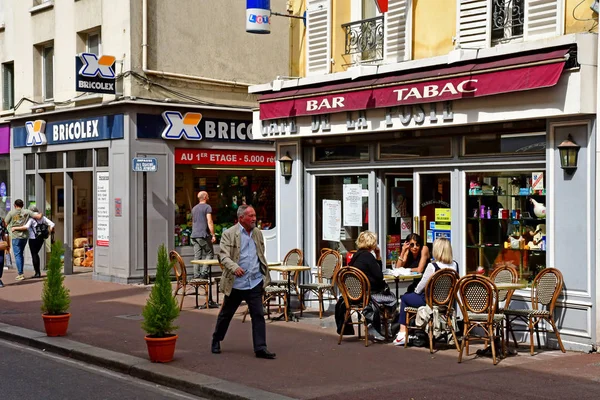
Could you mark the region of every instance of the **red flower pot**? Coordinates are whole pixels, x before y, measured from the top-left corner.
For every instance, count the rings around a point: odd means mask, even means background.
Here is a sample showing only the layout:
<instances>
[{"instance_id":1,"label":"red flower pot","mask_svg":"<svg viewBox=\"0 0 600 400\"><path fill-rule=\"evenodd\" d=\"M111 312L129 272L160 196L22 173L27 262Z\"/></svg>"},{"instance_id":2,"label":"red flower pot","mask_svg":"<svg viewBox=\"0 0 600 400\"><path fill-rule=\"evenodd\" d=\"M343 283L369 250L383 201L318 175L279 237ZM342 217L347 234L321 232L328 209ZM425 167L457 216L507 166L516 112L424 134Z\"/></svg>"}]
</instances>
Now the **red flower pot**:
<instances>
[{"instance_id":1,"label":"red flower pot","mask_svg":"<svg viewBox=\"0 0 600 400\"><path fill-rule=\"evenodd\" d=\"M152 362L166 363L172 360L174 355L176 342L178 335L173 334L160 338L145 336L145 339L147 344L149 356Z\"/></svg>"},{"instance_id":2,"label":"red flower pot","mask_svg":"<svg viewBox=\"0 0 600 400\"><path fill-rule=\"evenodd\" d=\"M56 315L42 314L45 330L48 337L64 336L66 335L71 314L69 312L64 314Z\"/></svg>"}]
</instances>

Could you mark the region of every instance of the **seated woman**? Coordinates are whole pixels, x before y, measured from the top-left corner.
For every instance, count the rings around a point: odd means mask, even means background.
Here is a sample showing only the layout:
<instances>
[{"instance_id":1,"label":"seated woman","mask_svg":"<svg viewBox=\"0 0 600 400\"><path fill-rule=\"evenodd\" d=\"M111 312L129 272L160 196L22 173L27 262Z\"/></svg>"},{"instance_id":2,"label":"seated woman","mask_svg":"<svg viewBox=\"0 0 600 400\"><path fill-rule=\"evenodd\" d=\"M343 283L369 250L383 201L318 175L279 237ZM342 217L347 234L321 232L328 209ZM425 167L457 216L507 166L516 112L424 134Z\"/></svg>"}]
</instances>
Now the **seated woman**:
<instances>
[{"instance_id":1,"label":"seated woman","mask_svg":"<svg viewBox=\"0 0 600 400\"><path fill-rule=\"evenodd\" d=\"M412 272L416 272L420 274L424 272L426 266L430 259L429 247L423 245L423 240L417 233L410 233L407 237L402 247L401 254L398 259L395 267L398 268L404 267L405 268L409 268ZM415 279L407 289L407 292L413 292L420 281L420 279Z\"/></svg>"},{"instance_id":2,"label":"seated woman","mask_svg":"<svg viewBox=\"0 0 600 400\"><path fill-rule=\"evenodd\" d=\"M350 261L349 265L361 270L369 280L371 288L371 298L376 304L369 303L363 314L369 323L369 333L375 340L382 340L386 339L379 333L381 317L380 312L384 311L379 306L394 308L397 302L395 297L389 293L389 289L384 279L382 269L382 263L380 255L380 250L377 245L377 235L370 231L362 231L358 237L356 243L358 249Z\"/></svg>"},{"instance_id":3,"label":"seated woman","mask_svg":"<svg viewBox=\"0 0 600 400\"><path fill-rule=\"evenodd\" d=\"M406 316L405 307L420 307L426 305L425 296L425 289L429 280L438 269L449 268L455 269L458 273L458 264L453 259L452 247L449 240L444 238L435 239L433 246L433 253L434 261L428 264L421 280L412 293L407 293L401 296L401 300L399 317L400 329L393 344L399 346L404 346L407 327L406 326Z\"/></svg>"}]
</instances>

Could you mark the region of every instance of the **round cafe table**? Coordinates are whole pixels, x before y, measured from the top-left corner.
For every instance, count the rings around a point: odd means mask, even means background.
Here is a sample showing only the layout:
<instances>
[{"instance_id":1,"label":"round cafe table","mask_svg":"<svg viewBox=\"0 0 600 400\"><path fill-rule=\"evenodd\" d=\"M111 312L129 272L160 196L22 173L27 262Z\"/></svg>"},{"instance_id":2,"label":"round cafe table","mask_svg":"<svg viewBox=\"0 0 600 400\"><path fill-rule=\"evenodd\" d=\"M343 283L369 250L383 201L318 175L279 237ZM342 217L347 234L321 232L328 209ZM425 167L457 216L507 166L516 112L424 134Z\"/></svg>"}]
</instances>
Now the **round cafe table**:
<instances>
[{"instance_id":1,"label":"round cafe table","mask_svg":"<svg viewBox=\"0 0 600 400\"><path fill-rule=\"evenodd\" d=\"M202 260L192 260L190 264L208 266L209 268L209 299L208 303L201 306L197 307L198 309L215 308L219 308L220 306L219 304L214 302L212 298L212 266L221 264L218 259L206 259Z\"/></svg>"},{"instance_id":2,"label":"round cafe table","mask_svg":"<svg viewBox=\"0 0 600 400\"><path fill-rule=\"evenodd\" d=\"M292 313L291 312L290 300L291 286L291 273L294 272L310 270L312 267L306 266L281 265L281 263L269 263L268 269L271 270L281 272L287 272L287 295L286 293L287 301L287 309L288 315L297 320L299 318ZM275 319L279 319L283 316L280 316ZM279 264L277 265L271 265L273 264Z\"/></svg>"},{"instance_id":3,"label":"round cafe table","mask_svg":"<svg viewBox=\"0 0 600 400\"><path fill-rule=\"evenodd\" d=\"M395 281L395 286L396 297L398 301L399 299L399 282L402 281L409 281L423 277L422 276L422 274L420 274L416 273L416 274L405 275L401 275L397 276L384 274L384 280L387 281Z\"/></svg>"}]
</instances>

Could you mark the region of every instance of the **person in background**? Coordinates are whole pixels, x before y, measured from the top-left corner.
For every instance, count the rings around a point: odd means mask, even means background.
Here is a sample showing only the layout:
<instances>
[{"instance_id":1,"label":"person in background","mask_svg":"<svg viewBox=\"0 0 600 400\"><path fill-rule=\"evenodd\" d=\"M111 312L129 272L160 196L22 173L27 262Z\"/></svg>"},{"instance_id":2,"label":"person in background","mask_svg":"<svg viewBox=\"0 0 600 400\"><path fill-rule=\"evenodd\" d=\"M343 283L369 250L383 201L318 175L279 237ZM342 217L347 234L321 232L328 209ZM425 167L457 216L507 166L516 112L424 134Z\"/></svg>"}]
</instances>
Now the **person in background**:
<instances>
[{"instance_id":1,"label":"person in background","mask_svg":"<svg viewBox=\"0 0 600 400\"><path fill-rule=\"evenodd\" d=\"M364 273L369 280L371 291L371 299L377 304L369 304L368 309L363 314L369 323L368 328L368 333L376 340L382 341L386 339L380 334L381 328L381 316L380 314L383 310L378 305L384 306L393 309L397 302L395 296L390 294L382 272L382 264L379 247L377 245L377 234L367 230L360 233L356 241L357 249L348 265L358 269Z\"/></svg>"},{"instance_id":2,"label":"person in background","mask_svg":"<svg viewBox=\"0 0 600 400\"><path fill-rule=\"evenodd\" d=\"M191 239L194 249L194 258L197 260L210 259L214 259L214 252L213 245L216 241L214 226L212 218L212 207L207 203L209 199L209 194L205 191L200 191L197 195L199 202L192 210L192 232ZM194 265L194 278L199 278L208 279L209 270L209 266L202 266Z\"/></svg>"},{"instance_id":3,"label":"person in background","mask_svg":"<svg viewBox=\"0 0 600 400\"><path fill-rule=\"evenodd\" d=\"M275 359L277 354L268 352L266 342L266 327L262 302L263 288L269 284L270 280L265 253L264 238L261 230L256 227L256 213L253 207L248 205L241 205L237 210L238 223L224 232L220 244L220 259L223 270L220 289L225 295L224 302L218 315L211 346L212 353L217 354L221 353L220 342L224 339L231 321L242 300L247 303L251 315L253 345L256 358Z\"/></svg>"},{"instance_id":4,"label":"person in background","mask_svg":"<svg viewBox=\"0 0 600 400\"><path fill-rule=\"evenodd\" d=\"M22 199L17 199L14 203L14 209L7 214L5 218L5 223L6 223L12 238L12 245L15 258L15 262L17 267L17 275L15 280L21 280L25 279L23 274L24 262L24 255L23 253L28 241L28 232L25 230L15 230L12 228L24 226L30 218L40 219L42 215L38 213L34 213L27 209L23 209L24 203Z\"/></svg>"},{"instance_id":5,"label":"person in background","mask_svg":"<svg viewBox=\"0 0 600 400\"><path fill-rule=\"evenodd\" d=\"M394 342L395 346L404 346L407 327L406 326L406 316L405 307L413 307L417 308L426 305L425 296L425 289L429 280L439 269L450 268L455 269L458 273L458 264L453 260L453 256L451 244L449 240L444 238L435 239L433 246L433 253L434 261L428 264L421 280L415 289L413 293L407 293L401 296L401 301L399 317L400 329Z\"/></svg>"},{"instance_id":6,"label":"person in background","mask_svg":"<svg viewBox=\"0 0 600 400\"><path fill-rule=\"evenodd\" d=\"M6 241L8 247L4 250L0 250L0 288L3 288L4 286L2 279L4 269L5 257L5 252L10 252L10 243L8 230L5 223L3 219L0 219L0 240Z\"/></svg>"},{"instance_id":7,"label":"person in background","mask_svg":"<svg viewBox=\"0 0 600 400\"><path fill-rule=\"evenodd\" d=\"M422 274L426 266L430 259L429 247L423 245L423 240L417 233L410 233L407 237L402 247L401 253L396 264L396 268L400 268L402 267L410 269L411 272ZM407 289L407 292L413 292L421 279L415 279Z\"/></svg>"},{"instance_id":8,"label":"person in background","mask_svg":"<svg viewBox=\"0 0 600 400\"><path fill-rule=\"evenodd\" d=\"M13 231L29 231L29 246L31 254L33 266L35 272L33 278L40 278L41 276L40 260L39 251L44 246L46 238L36 237L36 226L40 224L46 224L50 233L54 228L55 224L43 215L42 218L38 220L30 218L24 226L18 227L12 227ZM40 213L36 206L30 206L29 210L34 213Z\"/></svg>"}]
</instances>

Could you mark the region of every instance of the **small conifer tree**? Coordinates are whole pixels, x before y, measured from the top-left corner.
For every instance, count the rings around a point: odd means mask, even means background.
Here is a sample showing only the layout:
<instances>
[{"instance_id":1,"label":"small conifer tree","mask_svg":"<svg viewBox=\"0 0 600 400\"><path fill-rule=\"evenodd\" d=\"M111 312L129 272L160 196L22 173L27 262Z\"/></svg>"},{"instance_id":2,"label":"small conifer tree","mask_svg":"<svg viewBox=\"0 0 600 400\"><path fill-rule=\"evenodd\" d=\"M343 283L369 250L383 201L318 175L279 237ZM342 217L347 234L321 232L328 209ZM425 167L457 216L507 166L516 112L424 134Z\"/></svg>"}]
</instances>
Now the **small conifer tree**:
<instances>
[{"instance_id":1,"label":"small conifer tree","mask_svg":"<svg viewBox=\"0 0 600 400\"><path fill-rule=\"evenodd\" d=\"M174 320L179 316L179 308L176 300L173 296L172 292L170 272L173 264L169 262L166 248L163 243L158 250L158 259L155 282L142 313L144 320L141 326L149 336L159 338L167 336L179 328L173 325Z\"/></svg>"},{"instance_id":2,"label":"small conifer tree","mask_svg":"<svg viewBox=\"0 0 600 400\"><path fill-rule=\"evenodd\" d=\"M63 245L59 240L52 244L49 262L47 269L47 274L43 284L41 311L50 315L57 315L64 314L68 311L70 304L69 290L64 285L64 276L61 271L62 267L61 258L64 252Z\"/></svg>"}]
</instances>

